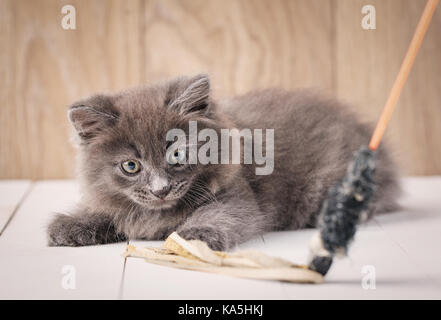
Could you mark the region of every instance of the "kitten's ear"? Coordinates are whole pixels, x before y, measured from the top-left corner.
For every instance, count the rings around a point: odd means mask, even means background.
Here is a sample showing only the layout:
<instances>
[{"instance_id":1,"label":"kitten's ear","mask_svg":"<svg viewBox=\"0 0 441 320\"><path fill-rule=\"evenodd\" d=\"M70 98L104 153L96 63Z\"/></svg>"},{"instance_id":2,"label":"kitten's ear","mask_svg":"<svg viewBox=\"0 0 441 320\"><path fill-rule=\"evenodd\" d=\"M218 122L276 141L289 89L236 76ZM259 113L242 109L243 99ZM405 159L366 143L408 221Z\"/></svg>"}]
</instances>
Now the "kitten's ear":
<instances>
[{"instance_id":1,"label":"kitten's ear","mask_svg":"<svg viewBox=\"0 0 441 320\"><path fill-rule=\"evenodd\" d=\"M173 100L169 106L170 109L178 111L181 115L193 113L207 114L209 110L210 102L210 82L208 74L200 74L196 76L189 79L184 82L185 86L182 92Z\"/></svg>"},{"instance_id":2,"label":"kitten's ear","mask_svg":"<svg viewBox=\"0 0 441 320\"><path fill-rule=\"evenodd\" d=\"M113 105L109 97L102 95L95 95L88 99L77 102L70 106L68 112L68 117L76 131L82 142L87 142L106 128L115 124L118 118L119 114Z\"/></svg>"}]
</instances>

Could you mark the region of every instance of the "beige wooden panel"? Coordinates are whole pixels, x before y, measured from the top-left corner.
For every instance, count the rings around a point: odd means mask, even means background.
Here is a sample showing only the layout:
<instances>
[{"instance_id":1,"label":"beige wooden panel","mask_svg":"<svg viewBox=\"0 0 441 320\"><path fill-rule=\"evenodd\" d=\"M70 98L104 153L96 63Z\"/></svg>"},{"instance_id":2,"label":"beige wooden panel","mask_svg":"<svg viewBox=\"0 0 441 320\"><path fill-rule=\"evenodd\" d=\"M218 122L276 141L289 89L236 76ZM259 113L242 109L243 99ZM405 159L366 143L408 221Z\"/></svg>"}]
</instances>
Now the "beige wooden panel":
<instances>
[{"instance_id":1,"label":"beige wooden panel","mask_svg":"<svg viewBox=\"0 0 441 320\"><path fill-rule=\"evenodd\" d=\"M356 0L337 0L335 9L336 15L336 95L353 104L355 109L372 121L377 120L400 66L426 1L422 0L372 0L368 1ZM396 155L405 174L441 174L441 83L440 79L441 69L441 8L438 8L400 99L387 134L396 150ZM366 4L373 4L376 9L377 30L363 30L361 26L361 7Z\"/></svg>"},{"instance_id":2,"label":"beige wooden panel","mask_svg":"<svg viewBox=\"0 0 441 320\"><path fill-rule=\"evenodd\" d=\"M140 52L138 48L139 13L138 2L132 1L40 1L22 0L14 1L2 0L0 13L1 61L1 91L0 123L1 129L0 142L0 178L61 178L73 176L74 166L74 153L69 143L66 106L79 98L97 91L123 88L139 82ZM75 6L77 15L77 30L64 30L61 26L61 9L64 4L71 4Z\"/></svg>"},{"instance_id":3,"label":"beige wooden panel","mask_svg":"<svg viewBox=\"0 0 441 320\"><path fill-rule=\"evenodd\" d=\"M68 142L68 125L65 114L66 106L75 100L96 91L111 90L182 74L205 72L212 74L216 95L242 93L254 88L272 86L291 88L302 86L332 87L331 3L318 0L278 1L252 0L120 1L62 1L0 0L1 71L0 90L2 105L0 111L1 138L0 151L0 178L61 178L74 176L73 151ZM77 30L63 30L61 26L61 8L65 4L74 4L77 14Z\"/></svg>"},{"instance_id":4,"label":"beige wooden panel","mask_svg":"<svg viewBox=\"0 0 441 320\"><path fill-rule=\"evenodd\" d=\"M275 0L271 1L263 0L220 0L165 1L158 0L145 3L145 23L142 34L145 61L144 68L147 82L167 77L204 71L212 74L217 95L243 93L256 88L272 86L291 88L302 86L314 86L330 89L332 85L331 2L318 0Z\"/></svg>"}]
</instances>

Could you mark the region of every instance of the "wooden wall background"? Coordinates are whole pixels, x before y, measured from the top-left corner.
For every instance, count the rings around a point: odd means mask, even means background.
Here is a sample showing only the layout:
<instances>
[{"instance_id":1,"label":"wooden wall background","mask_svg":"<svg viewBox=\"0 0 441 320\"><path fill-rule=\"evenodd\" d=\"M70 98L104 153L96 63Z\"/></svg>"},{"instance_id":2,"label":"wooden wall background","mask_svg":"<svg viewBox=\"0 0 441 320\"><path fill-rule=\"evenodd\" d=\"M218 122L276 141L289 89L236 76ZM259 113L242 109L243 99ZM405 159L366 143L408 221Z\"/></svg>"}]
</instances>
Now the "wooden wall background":
<instances>
[{"instance_id":1,"label":"wooden wall background","mask_svg":"<svg viewBox=\"0 0 441 320\"><path fill-rule=\"evenodd\" d=\"M69 127L66 117L66 106L77 99L99 91L116 90L181 74L208 72L212 75L216 96L222 96L245 92L255 88L274 86L289 88L313 86L321 88L352 104L354 109L368 120L375 121L381 110L424 6L425 0L156 0L147 1L129 0L60 1L49 0L0 0L0 178L27 178L38 179L74 177L74 151L69 142ZM388 134L405 174L420 175L441 174L441 8L438 8L393 118ZM361 7L366 4L375 5L377 15L377 30L361 29ZM76 7L76 30L64 30L61 26L61 7L70 3Z\"/></svg>"}]
</instances>

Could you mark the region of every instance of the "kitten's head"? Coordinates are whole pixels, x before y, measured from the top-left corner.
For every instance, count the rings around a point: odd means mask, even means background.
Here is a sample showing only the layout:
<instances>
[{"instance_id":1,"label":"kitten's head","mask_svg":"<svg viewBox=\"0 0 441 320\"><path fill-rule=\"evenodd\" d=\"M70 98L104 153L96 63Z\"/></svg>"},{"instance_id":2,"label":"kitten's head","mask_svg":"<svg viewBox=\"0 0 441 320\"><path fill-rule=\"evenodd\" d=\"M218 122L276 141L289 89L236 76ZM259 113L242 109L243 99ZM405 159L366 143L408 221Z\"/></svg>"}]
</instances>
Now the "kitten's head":
<instances>
[{"instance_id":1,"label":"kitten's head","mask_svg":"<svg viewBox=\"0 0 441 320\"><path fill-rule=\"evenodd\" d=\"M175 151L166 149L172 144L166 140L167 132L172 129L181 129L188 134L189 120L197 120L198 130L209 127L218 130L226 125L215 112L215 104L210 98L209 78L205 74L190 78L180 78L154 86L137 88L114 95L97 95L74 104L70 107L68 116L76 131L80 148L80 174L89 200L97 207L126 207L129 211L134 205L152 209L162 209L174 207L180 203L193 201L188 193L193 189L200 194L202 189L213 193L217 177L221 176L222 166L180 164L183 149L189 151L188 145Z\"/></svg>"}]
</instances>

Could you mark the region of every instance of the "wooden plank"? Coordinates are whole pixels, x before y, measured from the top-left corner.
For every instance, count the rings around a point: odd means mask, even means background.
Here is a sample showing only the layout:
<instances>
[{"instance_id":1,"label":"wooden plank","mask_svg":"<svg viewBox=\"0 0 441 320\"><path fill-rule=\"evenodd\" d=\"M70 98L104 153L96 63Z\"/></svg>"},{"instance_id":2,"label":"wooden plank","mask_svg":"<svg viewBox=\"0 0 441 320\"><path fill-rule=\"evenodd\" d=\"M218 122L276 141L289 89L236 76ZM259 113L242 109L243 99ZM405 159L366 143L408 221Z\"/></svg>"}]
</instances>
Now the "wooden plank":
<instances>
[{"instance_id":1,"label":"wooden plank","mask_svg":"<svg viewBox=\"0 0 441 320\"><path fill-rule=\"evenodd\" d=\"M21 202L31 186L31 182L27 180L2 180L0 183L0 236L6 228L8 222L11 218L14 213L18 208Z\"/></svg>"},{"instance_id":2,"label":"wooden plank","mask_svg":"<svg viewBox=\"0 0 441 320\"><path fill-rule=\"evenodd\" d=\"M4 248L10 245L13 246L34 249L43 248L47 246L46 231L47 224L55 213L69 213L79 199L79 192L77 183L70 180L50 180L48 181L34 182L33 188L22 204L2 236L0 242L0 248Z\"/></svg>"},{"instance_id":3,"label":"wooden plank","mask_svg":"<svg viewBox=\"0 0 441 320\"><path fill-rule=\"evenodd\" d=\"M54 212L69 212L69 208L73 206L79 197L78 187L73 181L48 181L35 183L34 188L16 213L13 220L0 238L0 299L114 299L118 298L118 292L123 263L123 259L120 255L124 250L126 244L122 243L107 246L94 246L78 248L56 247L47 247L46 240L46 226ZM65 285L68 273L74 276L75 288L69 289Z\"/></svg>"},{"instance_id":4,"label":"wooden plank","mask_svg":"<svg viewBox=\"0 0 441 320\"><path fill-rule=\"evenodd\" d=\"M402 200L403 208L400 212L382 216L362 227L357 234L348 259L336 261L324 284L314 285L281 284L277 282L249 280L155 266L136 259L128 259L123 294L123 298L146 299L224 299L293 299L318 298L337 299L350 298L354 299L415 298L439 298L441 293L440 259L434 254L439 243L440 213L441 204L437 191L441 186L441 177L435 178L413 178L404 180L405 194ZM71 181L48 181L37 183L18 211L0 240L0 298L63 299L118 298L123 260L120 255L125 247L125 243L77 248L47 248L45 227L54 212L69 212L69 208L79 199L78 185ZM266 234L264 243L259 239L240 245L240 249L256 249L262 252L300 263L308 260L308 246L314 230L278 232ZM364 290L361 284L362 268L366 265L374 265L376 272L376 290ZM76 288L72 290L63 289L62 283L64 266L73 266L76 272ZM159 246L160 242L132 241L135 246Z\"/></svg>"},{"instance_id":5,"label":"wooden plank","mask_svg":"<svg viewBox=\"0 0 441 320\"><path fill-rule=\"evenodd\" d=\"M2 129L0 148L0 178L53 178L72 177L74 172L73 151L68 142L68 124L66 118L66 106L76 100L97 91L115 90L176 75L206 72L213 74L213 82L219 95L241 93L257 87L278 86L289 88L314 85L331 88L330 39L330 5L319 0L237 1L84 1L18 1L6 0L1 2L0 18L2 47L1 54L1 97L4 104L0 111L0 125ZM64 30L61 26L61 6L71 3L76 9L76 30Z\"/></svg>"},{"instance_id":6,"label":"wooden plank","mask_svg":"<svg viewBox=\"0 0 441 320\"><path fill-rule=\"evenodd\" d=\"M123 299L285 299L286 297L279 282L253 280L236 278L220 275L194 271L184 270L149 264L140 259L128 259L123 294Z\"/></svg>"},{"instance_id":7,"label":"wooden plank","mask_svg":"<svg viewBox=\"0 0 441 320\"><path fill-rule=\"evenodd\" d=\"M412 177L404 180L403 187L406 196L402 198L401 204L404 209L399 214L382 216L377 219L378 225L388 238L392 242L402 250L410 259L410 263L419 270L422 278L431 280L441 289L441 279L440 275L441 265L441 257L437 254L441 240L441 233L439 232L441 225L441 201L439 197L439 190L441 190L441 176L434 176L432 177Z\"/></svg>"},{"instance_id":8,"label":"wooden plank","mask_svg":"<svg viewBox=\"0 0 441 320\"><path fill-rule=\"evenodd\" d=\"M376 121L394 79L426 0L408 0L370 1L377 9L377 30L362 30L361 24L363 1L280 0L270 1L231 0L221 1L213 0L87 1L58 1L2 0L0 4L0 73L0 97L4 105L0 110L0 178L53 178L72 177L74 172L73 151L68 142L69 126L66 119L66 105L93 92L120 89L133 85L152 82L181 74L209 72L212 76L216 96L243 93L251 89L279 85L288 89L307 86L322 87L351 103L367 120ZM394 115L389 133L406 174L441 174L441 149L438 139L441 133L439 100L441 92L437 76L441 70L440 47L441 13L438 9ZM61 7L66 4L75 5L77 30L64 30L61 26Z\"/></svg>"},{"instance_id":9,"label":"wooden plank","mask_svg":"<svg viewBox=\"0 0 441 320\"><path fill-rule=\"evenodd\" d=\"M336 94L352 104L354 109L372 122L377 121L398 71L426 1L422 0L407 0L372 1L368 2L376 7L376 30L364 30L361 26L361 9L367 2L360 0L349 1L337 0L335 9L336 15ZM439 102L441 98L441 84L439 77L441 66L440 52L441 48L441 10L438 8L434 15L432 22L399 101L387 134L392 143L396 148L396 154L405 174L418 175L437 174L441 173L441 149L439 139L441 132Z\"/></svg>"},{"instance_id":10,"label":"wooden plank","mask_svg":"<svg viewBox=\"0 0 441 320\"><path fill-rule=\"evenodd\" d=\"M323 284L317 285L303 285L282 283L280 288L278 283L240 279L161 267L146 263L142 260L128 259L124 292L124 298L180 299L184 298L199 299L339 299L436 299L441 296L441 276L440 272L441 260L436 254L441 235L437 231L441 226L441 202L438 198L437 191L441 186L441 177L434 178L408 178L403 181L405 194L400 201L404 208L398 212L377 216L374 220L360 227L349 252L349 257L344 259L336 259ZM310 241L316 230L304 230L269 233L265 235L265 244L256 241L241 245L240 249L252 249L299 263L305 263L308 259ZM363 288L362 281L366 273L362 272L365 266L373 266L376 278L374 290ZM158 242L134 242L135 246L160 246Z\"/></svg>"},{"instance_id":11,"label":"wooden plank","mask_svg":"<svg viewBox=\"0 0 441 320\"><path fill-rule=\"evenodd\" d=\"M58 247L52 248L46 246L46 226L54 212L68 213L79 197L78 185L71 181L46 181L37 183L19 210L8 228L0 239L0 284L0 299L116 299L118 295L123 263L121 255L125 247L125 243L77 248ZM279 283L238 279L160 267L148 264L141 260L128 260L123 298L188 298L243 297L262 297L284 298ZM76 288L71 290L62 288L63 266L73 266L75 270ZM160 245L160 242L133 242L140 244ZM230 292L231 287L237 288L234 294ZM259 238L258 243L263 244Z\"/></svg>"},{"instance_id":12,"label":"wooden plank","mask_svg":"<svg viewBox=\"0 0 441 320\"><path fill-rule=\"evenodd\" d=\"M0 34L2 43L1 64L2 76L0 81L3 106L0 110L0 126L2 130L0 145L0 178L48 178L71 177L74 171L73 150L68 142L69 127L66 115L67 105L83 97L98 91L115 90L139 83L139 65L140 57L138 47L138 1L37 1L6 1L1 1L0 19L1 23ZM76 30L64 30L61 25L61 7L66 4L72 4L76 9Z\"/></svg>"},{"instance_id":13,"label":"wooden plank","mask_svg":"<svg viewBox=\"0 0 441 320\"><path fill-rule=\"evenodd\" d=\"M441 177L433 177L406 178L402 181L404 194L400 201L402 209L396 212L377 216L366 224L360 227L350 248L348 258L342 259L335 259L332 267L327 275L323 284L318 287L305 286L300 289L286 284L282 286L290 299L439 299L441 295L441 257L437 254L441 236L439 232L441 225L441 201L438 196L441 185ZM375 276L375 289L369 289L363 288L363 281L366 281L366 270Z\"/></svg>"},{"instance_id":14,"label":"wooden plank","mask_svg":"<svg viewBox=\"0 0 441 320\"><path fill-rule=\"evenodd\" d=\"M197 73L203 71L212 74L217 95L240 94L256 88L276 86L291 88L310 86L316 86L328 89L332 87L331 3L318 0L298 1L282 0L270 1L229 0L225 1L207 0L184 1L174 0L162 1L156 0L145 3L144 15L145 25L141 33L145 55L144 72L147 82L178 75Z\"/></svg>"}]
</instances>

